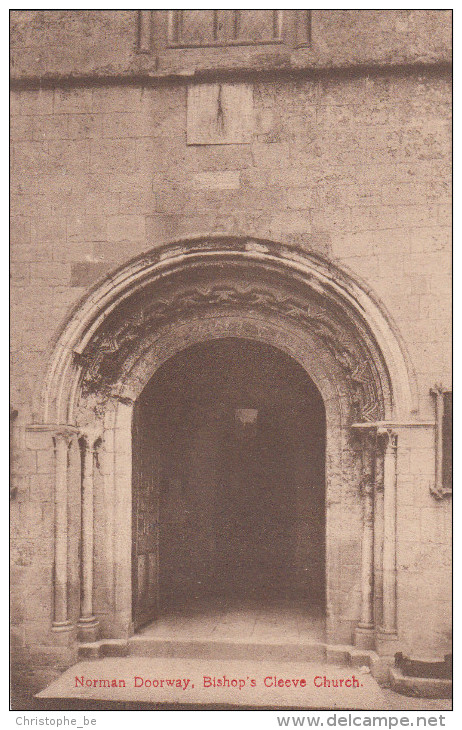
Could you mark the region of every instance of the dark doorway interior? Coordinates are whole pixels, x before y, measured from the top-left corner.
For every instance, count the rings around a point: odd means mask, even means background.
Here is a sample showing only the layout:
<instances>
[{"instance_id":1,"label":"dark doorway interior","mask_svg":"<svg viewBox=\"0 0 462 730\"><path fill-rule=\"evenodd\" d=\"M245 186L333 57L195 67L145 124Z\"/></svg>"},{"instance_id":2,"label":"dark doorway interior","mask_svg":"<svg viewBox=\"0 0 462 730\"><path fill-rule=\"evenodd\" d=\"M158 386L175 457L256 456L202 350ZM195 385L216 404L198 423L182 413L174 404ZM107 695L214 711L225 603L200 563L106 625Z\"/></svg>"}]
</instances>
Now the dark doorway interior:
<instances>
[{"instance_id":1,"label":"dark doorway interior","mask_svg":"<svg viewBox=\"0 0 462 730\"><path fill-rule=\"evenodd\" d=\"M278 600L300 602L323 610L325 590L325 411L321 396L307 374L291 357L273 347L249 340L230 338L206 342L183 351L159 369L141 395L135 410L133 454L134 460L134 533L133 537L135 626L140 626L155 617L156 611L181 610L181 606L233 599L268 604Z\"/></svg>"}]
</instances>

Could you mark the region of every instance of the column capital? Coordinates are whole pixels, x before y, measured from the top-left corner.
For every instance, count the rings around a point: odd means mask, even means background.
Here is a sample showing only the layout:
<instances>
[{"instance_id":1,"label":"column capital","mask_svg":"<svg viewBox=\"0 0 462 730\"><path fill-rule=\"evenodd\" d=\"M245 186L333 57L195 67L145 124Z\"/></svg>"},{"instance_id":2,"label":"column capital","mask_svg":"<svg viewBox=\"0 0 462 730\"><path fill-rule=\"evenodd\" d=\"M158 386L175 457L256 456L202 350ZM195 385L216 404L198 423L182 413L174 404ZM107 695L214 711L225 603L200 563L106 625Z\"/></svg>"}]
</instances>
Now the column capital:
<instances>
[{"instance_id":1,"label":"column capital","mask_svg":"<svg viewBox=\"0 0 462 730\"><path fill-rule=\"evenodd\" d=\"M398 432L391 426L381 426L377 428L377 437L382 443L384 449L391 449L396 450L398 443Z\"/></svg>"},{"instance_id":2,"label":"column capital","mask_svg":"<svg viewBox=\"0 0 462 730\"><path fill-rule=\"evenodd\" d=\"M444 387L442 383L437 383L431 388L430 389L430 393L433 395L441 396L448 392L452 392L452 388Z\"/></svg>"},{"instance_id":3,"label":"column capital","mask_svg":"<svg viewBox=\"0 0 462 730\"><path fill-rule=\"evenodd\" d=\"M64 428L62 428L52 434L52 436L56 444L62 442L69 446L73 440L78 438L78 430L71 430Z\"/></svg>"},{"instance_id":4,"label":"column capital","mask_svg":"<svg viewBox=\"0 0 462 730\"><path fill-rule=\"evenodd\" d=\"M79 439L85 444L85 448L92 451L96 449L100 442L102 442L103 432L101 428L81 428L79 432Z\"/></svg>"}]
</instances>

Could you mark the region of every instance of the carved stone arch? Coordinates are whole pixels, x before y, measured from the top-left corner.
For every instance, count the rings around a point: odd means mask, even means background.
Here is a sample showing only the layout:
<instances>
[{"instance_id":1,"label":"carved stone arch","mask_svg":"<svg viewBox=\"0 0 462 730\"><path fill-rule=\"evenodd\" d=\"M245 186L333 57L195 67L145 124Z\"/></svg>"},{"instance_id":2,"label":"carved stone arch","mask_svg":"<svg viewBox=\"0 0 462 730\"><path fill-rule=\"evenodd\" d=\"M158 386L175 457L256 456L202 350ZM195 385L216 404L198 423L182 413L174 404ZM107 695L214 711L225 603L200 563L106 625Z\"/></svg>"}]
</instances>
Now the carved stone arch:
<instances>
[{"instance_id":1,"label":"carved stone arch","mask_svg":"<svg viewBox=\"0 0 462 730\"><path fill-rule=\"evenodd\" d=\"M346 378L352 420L368 422L392 418L407 418L415 409L415 391L401 344L390 322L377 302L347 275L321 259L274 243L246 238L219 237L179 243L152 251L128 263L99 283L74 310L56 340L41 397L40 421L44 423L75 423L76 405L81 395L94 395L98 400L116 393L119 379L153 332L186 318L214 313L216 317L239 312L263 321L273 318L304 330L314 336L324 350L330 352Z\"/></svg>"},{"instance_id":2,"label":"carved stone arch","mask_svg":"<svg viewBox=\"0 0 462 730\"><path fill-rule=\"evenodd\" d=\"M368 292L350 277L324 260L275 243L245 238L222 237L182 242L149 252L123 266L95 286L71 314L55 341L42 393L40 421L56 430L63 423L69 430L102 434L98 468L91 477L87 467L86 514L95 516L100 555L95 564L100 577L95 586L94 606L105 637L126 638L132 631L131 558L132 512L132 432L134 404L153 375L164 362L189 346L210 340L230 337L260 341L287 353L305 369L322 397L326 415L326 611L328 641L349 643L359 623L361 641L371 647L372 573L371 551L362 550L361 545L370 545L374 527L363 510L360 472L362 459L354 444L351 426L365 430L398 419L409 419L415 410L414 385L400 341L384 311ZM93 525L88 517L86 555L92 554L89 537ZM348 570L342 569L342 554L348 554ZM363 593L359 610L358 583L362 581ZM347 518L348 530L337 529ZM85 606L92 608L87 589ZM94 493L95 509L90 509ZM91 619L84 614L81 623Z\"/></svg>"}]
</instances>

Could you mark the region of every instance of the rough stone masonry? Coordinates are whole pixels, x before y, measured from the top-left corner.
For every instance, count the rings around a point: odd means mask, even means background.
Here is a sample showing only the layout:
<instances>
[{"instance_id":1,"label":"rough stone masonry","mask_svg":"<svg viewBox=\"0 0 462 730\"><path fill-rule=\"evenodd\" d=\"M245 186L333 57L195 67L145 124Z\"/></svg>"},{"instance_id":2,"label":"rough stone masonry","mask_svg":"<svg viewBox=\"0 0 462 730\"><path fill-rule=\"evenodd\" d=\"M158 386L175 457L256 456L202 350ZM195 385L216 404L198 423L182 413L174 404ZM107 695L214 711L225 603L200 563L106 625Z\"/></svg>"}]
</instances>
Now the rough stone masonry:
<instances>
[{"instance_id":1,"label":"rough stone masonry","mask_svg":"<svg viewBox=\"0 0 462 730\"><path fill-rule=\"evenodd\" d=\"M76 656L76 634L69 645L52 632L56 448L29 426L41 424L40 395L58 337L92 287L134 258L173 242L232 236L272 241L344 271L379 304L402 347L413 386L414 408L407 418L415 427L398 423L396 510L396 588L398 637L403 653L443 658L451 649L451 495L434 496L438 452L434 385L451 389L451 13L437 10L337 10L277 11L277 36L240 45L239 35L218 44L201 36L169 36L168 14L182 11L23 10L11 12L12 73L11 104L11 241L12 573L12 639L15 659L32 658L38 666L57 659L66 665ZM360 580L357 557L348 558L346 545L342 563L349 589L337 588L349 629L358 623ZM69 551L66 586L71 624L78 619L81 584L79 552ZM80 490L68 491L68 542L76 545L81 534ZM109 608L101 602L96 609L103 632L110 636ZM70 471L80 469L78 456L69 451ZM375 533L375 562L380 565L380 533ZM338 530L345 517L338 513Z\"/></svg>"}]
</instances>

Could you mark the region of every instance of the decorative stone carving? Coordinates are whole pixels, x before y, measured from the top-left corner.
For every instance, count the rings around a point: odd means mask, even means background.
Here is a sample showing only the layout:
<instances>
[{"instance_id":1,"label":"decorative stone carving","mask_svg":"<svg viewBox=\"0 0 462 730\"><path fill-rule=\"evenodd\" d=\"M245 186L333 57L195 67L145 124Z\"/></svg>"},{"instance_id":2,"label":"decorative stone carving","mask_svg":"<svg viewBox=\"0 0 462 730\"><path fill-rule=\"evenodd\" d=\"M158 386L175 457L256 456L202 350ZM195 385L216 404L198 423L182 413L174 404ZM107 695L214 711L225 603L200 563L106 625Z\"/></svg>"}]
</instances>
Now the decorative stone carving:
<instances>
[{"instance_id":1,"label":"decorative stone carving","mask_svg":"<svg viewBox=\"0 0 462 730\"><path fill-rule=\"evenodd\" d=\"M100 403L111 389L110 382L117 383L119 364L109 368L109 375L85 372L95 361L95 341L102 342L106 336L116 348L114 314L118 323L131 321L137 310L143 318L146 307L165 296L165 290L180 279L190 285L199 280L209 288L224 278L238 279L240 287L252 284L252 289L264 288L285 296L296 296L303 310L316 301L336 326L323 331L318 320L320 347L326 354L333 343L336 357L349 378L348 395L351 406L349 419L365 422L387 418L392 412L397 416L413 411L416 406L416 383L393 327L377 302L348 275L333 264L305 252L269 241L232 236L213 236L181 241L148 251L115 271L88 293L70 315L56 340L41 390L35 405L38 422L74 423L83 383L85 394L101 394ZM262 326L268 318L264 310L255 311L255 326ZM206 311L210 323L222 313L209 307ZM341 343L346 334L347 350L355 355L350 363ZM254 313L241 310L243 320L250 321ZM294 322L293 316L285 315L286 322ZM164 317L167 324L175 320ZM132 346L132 357L137 354ZM201 316L198 309L194 316ZM132 335L127 331L126 340Z\"/></svg>"},{"instance_id":2,"label":"decorative stone carving","mask_svg":"<svg viewBox=\"0 0 462 730\"><path fill-rule=\"evenodd\" d=\"M350 394L354 420L365 421L376 421L381 417L377 380L364 348L349 330L346 318L338 314L334 308L330 311L318 301L307 302L283 291L277 291L257 285L251 287L230 283L184 289L170 296L160 293L144 294L142 300L133 302L134 306L126 306L123 317L119 311L116 316L109 317L82 354L76 357L83 370L82 384L84 393L106 390L117 382L124 361L139 345L147 334L172 321L187 318L204 312L225 313L237 311L264 316L272 315L289 319L307 328L318 337L332 354L344 372L350 387Z\"/></svg>"}]
</instances>

